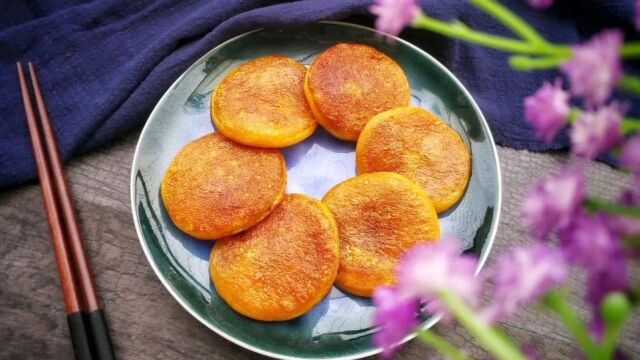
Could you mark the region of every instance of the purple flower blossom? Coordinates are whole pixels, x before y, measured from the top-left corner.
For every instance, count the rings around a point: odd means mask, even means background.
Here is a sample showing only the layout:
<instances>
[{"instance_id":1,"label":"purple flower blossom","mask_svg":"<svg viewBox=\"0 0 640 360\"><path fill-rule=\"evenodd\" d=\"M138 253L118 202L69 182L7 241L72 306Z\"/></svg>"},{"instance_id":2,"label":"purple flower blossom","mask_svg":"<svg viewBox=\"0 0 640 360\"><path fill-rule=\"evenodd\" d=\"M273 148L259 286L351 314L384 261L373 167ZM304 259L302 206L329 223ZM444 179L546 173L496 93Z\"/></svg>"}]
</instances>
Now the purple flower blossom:
<instances>
[{"instance_id":1,"label":"purple flower blossom","mask_svg":"<svg viewBox=\"0 0 640 360\"><path fill-rule=\"evenodd\" d=\"M623 291L627 289L629 285L627 269L627 265L623 257L619 256L611 260L606 268L594 270L590 270L587 282L586 302L591 306L592 315L592 319L589 326L589 330L593 338L599 342L602 338L604 327L603 320L600 311L600 305L603 299L610 293L616 291Z\"/></svg>"},{"instance_id":2,"label":"purple flower blossom","mask_svg":"<svg viewBox=\"0 0 640 360\"><path fill-rule=\"evenodd\" d=\"M640 237L640 220L639 218L620 215L608 215L607 218L609 227L620 237ZM623 191L618 202L623 205L630 206L637 206L640 202L637 198L637 195L632 190L628 190Z\"/></svg>"},{"instance_id":3,"label":"purple flower blossom","mask_svg":"<svg viewBox=\"0 0 640 360\"><path fill-rule=\"evenodd\" d=\"M554 1L555 0L528 0L529 5L537 9L545 9L553 5Z\"/></svg>"},{"instance_id":4,"label":"purple flower blossom","mask_svg":"<svg viewBox=\"0 0 640 360\"><path fill-rule=\"evenodd\" d=\"M624 111L621 105L615 103L608 106L604 106L593 112L583 112L573 125L570 131L573 152L578 155L588 159L592 159L602 152L609 150L620 143L623 139L620 129L620 124Z\"/></svg>"},{"instance_id":5,"label":"purple flower blossom","mask_svg":"<svg viewBox=\"0 0 640 360\"><path fill-rule=\"evenodd\" d=\"M374 325L382 328L374 334L372 341L375 346L383 348L383 356L387 357L391 357L394 353L398 343L414 329L418 324L416 316L417 304L417 300L413 298L402 298L398 292L397 289L383 286L376 289L373 294L373 303L376 308L374 320Z\"/></svg>"},{"instance_id":6,"label":"purple flower blossom","mask_svg":"<svg viewBox=\"0 0 640 360\"><path fill-rule=\"evenodd\" d=\"M541 240L546 238L550 232L557 228L561 229L567 226L575 214L584 197L584 179L581 172L566 170L553 177L542 181L529 190L522 202L522 210L523 221L530 231L533 237Z\"/></svg>"},{"instance_id":7,"label":"purple flower blossom","mask_svg":"<svg viewBox=\"0 0 640 360\"><path fill-rule=\"evenodd\" d=\"M622 249L617 237L609 228L605 214L599 213L593 216L582 213L575 217L573 221L564 231L559 234L560 240L560 245L565 255L566 259L575 264L583 267L592 271L607 268L614 258L618 258L622 257Z\"/></svg>"},{"instance_id":8,"label":"purple flower blossom","mask_svg":"<svg viewBox=\"0 0 640 360\"><path fill-rule=\"evenodd\" d=\"M525 117L534 129L536 137L543 139L546 143L550 143L555 136L559 129L565 125L570 111L569 100L569 94L562 89L562 84L561 79L557 78L553 85L546 81L541 88L536 91L533 95L526 97L524 101L525 111Z\"/></svg>"},{"instance_id":9,"label":"purple flower blossom","mask_svg":"<svg viewBox=\"0 0 640 360\"><path fill-rule=\"evenodd\" d=\"M587 283L587 293L586 297L587 303L593 307L593 311L599 315L599 306L603 299L610 293L616 291L625 291L629 285L626 260L621 256L611 260L606 268L590 271Z\"/></svg>"},{"instance_id":10,"label":"purple flower blossom","mask_svg":"<svg viewBox=\"0 0 640 360\"><path fill-rule=\"evenodd\" d=\"M560 70L570 79L571 91L574 95L584 97L587 106L599 105L604 103L611 93L611 89L618 83L622 74L622 66L619 54L623 39L623 33L619 30L613 29L604 31L594 36L585 44L572 46L572 58L561 65Z\"/></svg>"},{"instance_id":11,"label":"purple flower blossom","mask_svg":"<svg viewBox=\"0 0 640 360\"><path fill-rule=\"evenodd\" d=\"M370 12L377 16L375 25L378 30L395 35L399 34L404 27L411 24L420 10L419 6L416 4L416 0L375 0L374 4L369 7Z\"/></svg>"},{"instance_id":12,"label":"purple flower blossom","mask_svg":"<svg viewBox=\"0 0 640 360\"><path fill-rule=\"evenodd\" d=\"M552 287L564 281L566 277L566 271L561 253L542 244L538 243L531 246L514 248L510 253L502 254L498 259L496 265L491 272L495 281L495 287L493 300L483 312L483 317L493 324L502 321L516 312L519 307L525 306L540 297Z\"/></svg>"},{"instance_id":13,"label":"purple flower blossom","mask_svg":"<svg viewBox=\"0 0 640 360\"><path fill-rule=\"evenodd\" d=\"M564 257L572 263L582 267L587 271L587 278L586 301L591 307L593 315L589 328L594 339L600 339L602 334L603 326L599 307L602 300L611 292L625 290L628 286L628 280L626 260L623 249L616 235L608 226L607 219L604 214L599 213L595 215L579 214L569 227L560 234L560 245L564 253Z\"/></svg>"},{"instance_id":14,"label":"purple flower blossom","mask_svg":"<svg viewBox=\"0 0 640 360\"><path fill-rule=\"evenodd\" d=\"M635 180L636 184L636 188L640 188L640 134L636 134L628 140L626 142L619 159L621 165L627 168L634 173Z\"/></svg>"},{"instance_id":15,"label":"purple flower blossom","mask_svg":"<svg viewBox=\"0 0 640 360\"><path fill-rule=\"evenodd\" d=\"M436 297L436 292L445 291L453 293L469 306L474 307L478 305L483 284L483 279L475 274L477 267L477 258L466 255L460 255L459 241L447 239L436 243L422 244L414 247L404 255L396 270L398 288L404 296L418 298L427 302L426 311L430 313L442 313L444 321L450 320L451 316L444 305Z\"/></svg>"},{"instance_id":16,"label":"purple flower blossom","mask_svg":"<svg viewBox=\"0 0 640 360\"><path fill-rule=\"evenodd\" d=\"M640 30L640 0L636 0L634 4L634 23L637 30Z\"/></svg>"},{"instance_id":17,"label":"purple flower blossom","mask_svg":"<svg viewBox=\"0 0 640 360\"><path fill-rule=\"evenodd\" d=\"M539 354L538 353L538 349L533 345L528 344L520 347L520 349L523 354L527 359L531 360L535 360L540 358Z\"/></svg>"}]
</instances>

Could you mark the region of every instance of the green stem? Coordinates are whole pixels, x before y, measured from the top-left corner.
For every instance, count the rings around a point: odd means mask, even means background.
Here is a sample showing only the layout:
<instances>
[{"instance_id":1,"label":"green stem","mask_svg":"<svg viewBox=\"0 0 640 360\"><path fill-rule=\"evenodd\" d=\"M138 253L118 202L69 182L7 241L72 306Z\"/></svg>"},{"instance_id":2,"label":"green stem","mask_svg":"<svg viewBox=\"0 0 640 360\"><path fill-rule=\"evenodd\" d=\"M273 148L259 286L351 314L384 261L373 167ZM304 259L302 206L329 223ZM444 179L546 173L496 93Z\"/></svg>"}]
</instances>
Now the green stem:
<instances>
[{"instance_id":1,"label":"green stem","mask_svg":"<svg viewBox=\"0 0 640 360\"><path fill-rule=\"evenodd\" d=\"M632 93L636 95L640 95L640 77L633 76L627 75L623 75L620 80L618 84L618 88L625 91Z\"/></svg>"},{"instance_id":2,"label":"green stem","mask_svg":"<svg viewBox=\"0 0 640 360\"><path fill-rule=\"evenodd\" d=\"M640 119L632 118L623 118L622 121L621 126L621 130L623 134L629 134L638 131L640 131Z\"/></svg>"},{"instance_id":3,"label":"green stem","mask_svg":"<svg viewBox=\"0 0 640 360\"><path fill-rule=\"evenodd\" d=\"M470 358L453 346L447 341L433 332L429 330L425 330L418 332L418 339L437 350L440 354L444 355L449 358L455 360L470 360Z\"/></svg>"},{"instance_id":4,"label":"green stem","mask_svg":"<svg viewBox=\"0 0 640 360\"><path fill-rule=\"evenodd\" d=\"M626 42L622 47L620 53L621 57L626 59L639 58L640 58L640 41L629 41L631 42Z\"/></svg>"},{"instance_id":5,"label":"green stem","mask_svg":"<svg viewBox=\"0 0 640 360\"><path fill-rule=\"evenodd\" d=\"M640 245L640 236L636 237L629 237L621 238L620 241L624 246L634 247L638 247L636 246Z\"/></svg>"},{"instance_id":6,"label":"green stem","mask_svg":"<svg viewBox=\"0 0 640 360\"><path fill-rule=\"evenodd\" d=\"M599 211L607 213L627 216L632 217L640 217L640 207L635 207L616 204L607 202L593 197L590 197L585 199L583 204L587 210L592 211Z\"/></svg>"},{"instance_id":7,"label":"green stem","mask_svg":"<svg viewBox=\"0 0 640 360\"><path fill-rule=\"evenodd\" d=\"M456 38L494 49L515 53L539 55L555 55L560 56L570 54L569 48L565 46L532 44L523 41L500 36L493 35L477 31L471 29L464 24L460 22L449 23L429 17L420 12L416 17L412 25L417 28L421 28L450 37Z\"/></svg>"},{"instance_id":8,"label":"green stem","mask_svg":"<svg viewBox=\"0 0 640 360\"><path fill-rule=\"evenodd\" d=\"M474 5L500 22L524 40L532 44L548 45L548 43L538 32L522 19L510 10L494 0L468 0Z\"/></svg>"},{"instance_id":9,"label":"green stem","mask_svg":"<svg viewBox=\"0 0 640 360\"><path fill-rule=\"evenodd\" d=\"M554 56L546 57L533 57L518 55L513 56L509 57L509 63L511 67L517 70L521 71L540 70L557 68L562 63L568 59L565 57L558 57Z\"/></svg>"},{"instance_id":10,"label":"green stem","mask_svg":"<svg viewBox=\"0 0 640 360\"><path fill-rule=\"evenodd\" d=\"M592 341L584 324L577 315L571 306L567 302L565 297L556 291L552 291L544 296L543 303L550 309L555 312L565 325L567 329L576 340L578 344L589 357L597 353L597 349L595 345Z\"/></svg>"},{"instance_id":11,"label":"green stem","mask_svg":"<svg viewBox=\"0 0 640 360\"><path fill-rule=\"evenodd\" d=\"M482 320L454 294L449 292L438 292L438 297L447 307L464 327L476 338L485 349L501 360L526 360L526 358L512 342L503 334L497 329L492 327Z\"/></svg>"},{"instance_id":12,"label":"green stem","mask_svg":"<svg viewBox=\"0 0 640 360\"><path fill-rule=\"evenodd\" d=\"M621 326L606 327L604 333L600 350L598 358L604 360L612 359L616 344L621 333L624 327L624 324L620 325Z\"/></svg>"}]
</instances>

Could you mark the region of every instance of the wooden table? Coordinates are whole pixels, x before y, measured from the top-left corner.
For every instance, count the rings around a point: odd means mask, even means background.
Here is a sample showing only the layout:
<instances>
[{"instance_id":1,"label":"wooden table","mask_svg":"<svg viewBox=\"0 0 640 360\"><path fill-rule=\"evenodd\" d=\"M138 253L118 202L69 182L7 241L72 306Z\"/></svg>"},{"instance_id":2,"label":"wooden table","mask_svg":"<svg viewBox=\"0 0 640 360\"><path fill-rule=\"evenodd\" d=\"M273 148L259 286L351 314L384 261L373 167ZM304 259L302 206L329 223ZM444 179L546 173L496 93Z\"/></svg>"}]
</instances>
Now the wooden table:
<instances>
[{"instance_id":1,"label":"wooden table","mask_svg":"<svg viewBox=\"0 0 640 360\"><path fill-rule=\"evenodd\" d=\"M135 133L109 146L71 161L66 169L95 276L96 283L105 305L116 352L120 359L253 359L262 357L245 350L216 335L181 308L155 276L140 247L132 221L129 194L130 167L138 134ZM0 194L0 359L72 359L72 352L56 267L38 185L32 183ZM503 185L502 213L493 255L510 246L530 242L519 222L519 203L524 192L532 182L544 175L555 171L574 159L562 154L538 154L499 147ZM578 352L559 321L549 314L533 312L530 308L505 322L506 331L521 343L535 346L545 359L576 359ZM600 163L588 165L590 191L602 196L615 195L620 187L630 184L627 176ZM441 327L437 330L451 342L464 349L474 358L487 358L486 354L460 326ZM636 358L640 358L640 343L637 339L640 320L636 315L623 342L623 348ZM429 359L437 354L417 342L411 342L398 354L398 359ZM578 292L571 299L583 314L587 314ZM574 283L579 285L580 273L574 275Z\"/></svg>"}]
</instances>

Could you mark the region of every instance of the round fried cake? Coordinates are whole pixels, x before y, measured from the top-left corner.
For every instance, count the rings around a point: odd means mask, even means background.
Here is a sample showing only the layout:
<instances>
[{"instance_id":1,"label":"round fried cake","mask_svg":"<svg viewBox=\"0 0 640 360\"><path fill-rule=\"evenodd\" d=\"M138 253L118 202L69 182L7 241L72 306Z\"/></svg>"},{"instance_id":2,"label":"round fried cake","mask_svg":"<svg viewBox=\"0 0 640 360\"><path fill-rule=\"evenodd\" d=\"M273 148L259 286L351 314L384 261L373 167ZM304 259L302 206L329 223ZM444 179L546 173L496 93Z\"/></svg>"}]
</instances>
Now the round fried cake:
<instances>
[{"instance_id":1,"label":"round fried cake","mask_svg":"<svg viewBox=\"0 0 640 360\"><path fill-rule=\"evenodd\" d=\"M336 283L341 288L353 294L361 296L371 296L374 289L381 285L391 285L394 281L394 268L403 253L414 245L422 242L437 241L439 237L439 225L436 212L428 196L416 185L404 176L388 172L379 172L356 176L337 185L324 196L323 201L329 208L335 217L340 237L340 263Z\"/></svg>"},{"instance_id":2,"label":"round fried cake","mask_svg":"<svg viewBox=\"0 0 640 360\"><path fill-rule=\"evenodd\" d=\"M170 164L163 178L161 186L161 194L165 209L176 226L184 232L196 238L210 240L237 233L259 222L283 199L286 182L286 170L284 158L278 149L255 148L235 143L216 132L204 136L189 143L180 150Z\"/></svg>"},{"instance_id":3,"label":"round fried cake","mask_svg":"<svg viewBox=\"0 0 640 360\"><path fill-rule=\"evenodd\" d=\"M228 305L239 313L254 319L266 321L280 321L295 318L307 312L327 294L336 276L339 262L339 242L337 229L333 217L327 207L319 201L302 194L288 194L280 204L259 224L242 233L219 240L214 244L210 261L210 272L213 283L217 292Z\"/></svg>"},{"instance_id":4,"label":"round fried cake","mask_svg":"<svg viewBox=\"0 0 640 360\"><path fill-rule=\"evenodd\" d=\"M417 107L404 107L387 111L376 116L369 121L362 132L356 147L356 168L358 173L385 171L395 172L404 175L422 187L433 203L437 213L445 211L457 202L464 193L470 176L470 153L459 135L436 116L428 111Z\"/></svg>"},{"instance_id":5,"label":"round fried cake","mask_svg":"<svg viewBox=\"0 0 640 360\"><path fill-rule=\"evenodd\" d=\"M368 120L378 113L397 107L410 105L410 92L407 79L403 71L395 61L372 47L360 44L346 43L339 43L327 49L312 62L305 78L304 91L311 108L319 123L328 131L339 139L355 141Z\"/></svg>"},{"instance_id":6,"label":"round fried cake","mask_svg":"<svg viewBox=\"0 0 640 360\"><path fill-rule=\"evenodd\" d=\"M211 108L211 115L216 128L223 134L233 140L243 144L262 147L285 147L302 141L313 133L317 124L304 95L303 86L306 68L295 60L282 56L264 56L245 63L232 70L221 82L212 95Z\"/></svg>"}]
</instances>

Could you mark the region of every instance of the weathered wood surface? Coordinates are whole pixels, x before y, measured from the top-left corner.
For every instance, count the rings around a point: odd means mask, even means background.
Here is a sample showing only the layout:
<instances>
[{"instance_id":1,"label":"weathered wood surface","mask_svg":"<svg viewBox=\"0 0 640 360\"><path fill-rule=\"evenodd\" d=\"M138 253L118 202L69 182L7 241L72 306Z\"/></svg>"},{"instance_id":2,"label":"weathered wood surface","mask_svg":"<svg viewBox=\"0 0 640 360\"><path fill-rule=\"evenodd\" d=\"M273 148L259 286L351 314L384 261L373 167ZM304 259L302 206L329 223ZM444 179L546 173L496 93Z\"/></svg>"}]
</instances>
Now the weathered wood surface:
<instances>
[{"instance_id":1,"label":"weathered wood surface","mask_svg":"<svg viewBox=\"0 0 640 360\"><path fill-rule=\"evenodd\" d=\"M114 144L72 161L66 168L98 288L106 308L116 352L120 359L253 359L262 357L238 347L212 332L183 310L164 288L148 264L138 243L131 215L129 195L129 174L137 133ZM38 186L32 183L0 194L0 359L71 359L72 353L56 268ZM493 254L513 245L530 242L519 223L519 202L525 189L536 179L545 174L553 172L572 160L561 154L539 154L500 148L503 189L502 215ZM530 311L519 313L505 324L507 332L521 343L535 345L545 359L575 359L578 353L560 323L552 315ZM603 164L589 164L589 188L596 194L609 197L630 181L627 177ZM488 357L460 327L438 327L441 334L475 358ZM432 358L437 354L414 341L402 350L396 358L404 360ZM631 332L624 338L623 349L640 359L640 344L637 340L640 321L636 315L630 326ZM586 315L586 310L577 293L571 300Z\"/></svg>"}]
</instances>

